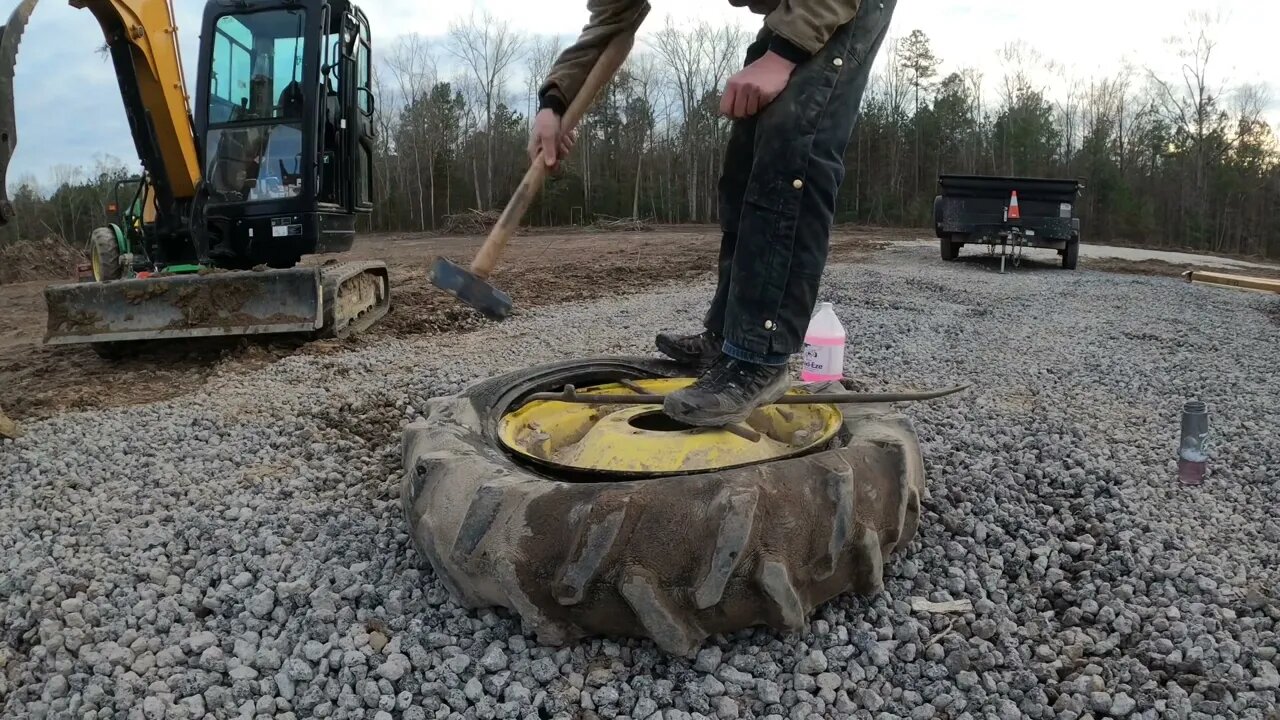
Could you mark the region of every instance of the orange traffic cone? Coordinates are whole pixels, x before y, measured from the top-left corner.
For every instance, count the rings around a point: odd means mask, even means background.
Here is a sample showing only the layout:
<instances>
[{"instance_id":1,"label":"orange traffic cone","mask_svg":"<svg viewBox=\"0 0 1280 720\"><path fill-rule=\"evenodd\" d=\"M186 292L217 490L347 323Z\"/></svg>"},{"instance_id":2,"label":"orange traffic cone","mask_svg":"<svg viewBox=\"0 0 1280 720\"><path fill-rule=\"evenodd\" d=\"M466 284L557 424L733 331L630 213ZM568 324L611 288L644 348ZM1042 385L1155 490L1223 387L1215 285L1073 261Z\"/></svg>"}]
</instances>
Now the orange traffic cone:
<instances>
[{"instance_id":1,"label":"orange traffic cone","mask_svg":"<svg viewBox=\"0 0 1280 720\"><path fill-rule=\"evenodd\" d=\"M1012 220L1016 220L1020 219L1020 213L1017 194L1016 190L1012 191L1010 204L1008 210L1008 219Z\"/></svg>"}]
</instances>

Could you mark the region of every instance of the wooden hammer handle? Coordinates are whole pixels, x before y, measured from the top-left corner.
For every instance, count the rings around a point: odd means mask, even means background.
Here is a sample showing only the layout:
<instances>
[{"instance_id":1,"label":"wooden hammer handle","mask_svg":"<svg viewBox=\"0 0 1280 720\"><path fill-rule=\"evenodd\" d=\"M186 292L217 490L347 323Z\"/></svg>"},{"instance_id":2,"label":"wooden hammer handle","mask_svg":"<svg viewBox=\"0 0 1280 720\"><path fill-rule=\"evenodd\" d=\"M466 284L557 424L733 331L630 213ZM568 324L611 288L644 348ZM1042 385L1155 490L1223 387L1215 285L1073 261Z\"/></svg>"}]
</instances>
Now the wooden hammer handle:
<instances>
[{"instance_id":1,"label":"wooden hammer handle","mask_svg":"<svg viewBox=\"0 0 1280 720\"><path fill-rule=\"evenodd\" d=\"M470 266L471 273L482 279L487 278L495 266L509 239L513 236L532 200L544 183L548 169L540 153L525 175ZM574 129L601 90L612 78L625 60L634 42L634 32L624 31L613 38L605 48L561 118L561 134L566 133Z\"/></svg>"}]
</instances>

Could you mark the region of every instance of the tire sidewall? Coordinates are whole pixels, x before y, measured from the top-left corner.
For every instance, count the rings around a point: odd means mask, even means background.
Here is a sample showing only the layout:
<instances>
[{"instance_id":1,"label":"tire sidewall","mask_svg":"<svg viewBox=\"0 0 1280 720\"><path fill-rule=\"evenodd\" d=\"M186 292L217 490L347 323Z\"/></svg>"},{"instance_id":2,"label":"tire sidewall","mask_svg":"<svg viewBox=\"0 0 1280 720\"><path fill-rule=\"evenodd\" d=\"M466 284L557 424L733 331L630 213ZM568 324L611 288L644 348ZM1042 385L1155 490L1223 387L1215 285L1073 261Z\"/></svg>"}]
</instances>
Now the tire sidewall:
<instances>
[{"instance_id":1,"label":"tire sidewall","mask_svg":"<svg viewBox=\"0 0 1280 720\"><path fill-rule=\"evenodd\" d=\"M119 263L120 253L114 232L110 228L100 227L93 230L90 237L90 244L91 260L96 269L95 276L95 281L104 282L121 278L123 273Z\"/></svg>"}]
</instances>

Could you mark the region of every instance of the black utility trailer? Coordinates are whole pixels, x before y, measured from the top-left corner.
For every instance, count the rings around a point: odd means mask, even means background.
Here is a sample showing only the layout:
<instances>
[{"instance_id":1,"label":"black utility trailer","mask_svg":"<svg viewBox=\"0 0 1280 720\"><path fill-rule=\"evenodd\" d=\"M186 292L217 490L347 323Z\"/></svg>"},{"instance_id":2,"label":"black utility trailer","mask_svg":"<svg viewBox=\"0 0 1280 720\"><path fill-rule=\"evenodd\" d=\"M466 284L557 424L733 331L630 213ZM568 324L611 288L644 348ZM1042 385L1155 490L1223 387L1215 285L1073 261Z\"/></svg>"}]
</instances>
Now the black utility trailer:
<instances>
[{"instance_id":1,"label":"black utility trailer","mask_svg":"<svg viewBox=\"0 0 1280 720\"><path fill-rule=\"evenodd\" d=\"M949 261L958 258L960 248L967 244L987 244L990 255L1000 249L1002 273L1006 255L1016 264L1020 261L1023 247L1053 248L1062 256L1062 268L1076 269L1080 239L1080 222L1075 213L1076 202L1084 185L1078 180L945 174L938 178L939 191L934 204L935 233L940 240L942 258ZM1010 217L1010 206L1016 192L1018 217Z\"/></svg>"}]
</instances>

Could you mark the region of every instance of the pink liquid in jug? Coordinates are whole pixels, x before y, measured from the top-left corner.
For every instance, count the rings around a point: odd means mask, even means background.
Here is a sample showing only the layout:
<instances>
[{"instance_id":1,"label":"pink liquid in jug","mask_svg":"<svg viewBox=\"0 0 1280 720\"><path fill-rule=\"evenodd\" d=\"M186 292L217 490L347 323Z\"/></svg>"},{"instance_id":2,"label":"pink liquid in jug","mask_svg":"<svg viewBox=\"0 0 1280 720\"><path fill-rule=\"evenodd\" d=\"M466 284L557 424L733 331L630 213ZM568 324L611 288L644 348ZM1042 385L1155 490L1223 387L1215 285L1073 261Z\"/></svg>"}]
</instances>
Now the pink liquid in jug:
<instances>
[{"instance_id":1,"label":"pink liquid in jug","mask_svg":"<svg viewBox=\"0 0 1280 720\"><path fill-rule=\"evenodd\" d=\"M840 381L844 377L843 360L846 337L845 332L830 302L819 303L819 309L811 319L805 338L804 356L801 379L805 383Z\"/></svg>"}]
</instances>

